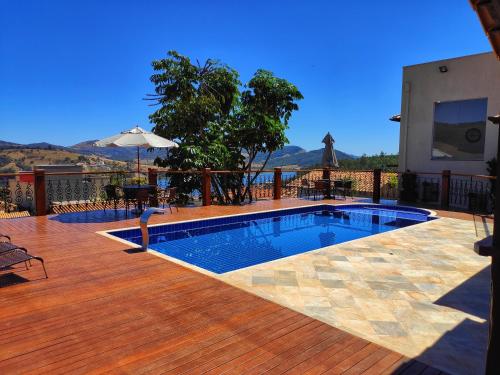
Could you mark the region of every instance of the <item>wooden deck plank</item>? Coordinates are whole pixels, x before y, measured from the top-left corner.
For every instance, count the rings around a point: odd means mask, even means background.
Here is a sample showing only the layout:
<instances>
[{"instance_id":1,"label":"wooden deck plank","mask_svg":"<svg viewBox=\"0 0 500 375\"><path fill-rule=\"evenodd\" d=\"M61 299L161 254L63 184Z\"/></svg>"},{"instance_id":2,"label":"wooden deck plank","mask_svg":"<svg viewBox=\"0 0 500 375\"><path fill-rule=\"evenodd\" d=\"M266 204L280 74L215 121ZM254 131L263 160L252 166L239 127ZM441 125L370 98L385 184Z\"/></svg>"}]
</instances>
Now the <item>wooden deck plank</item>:
<instances>
[{"instance_id":1,"label":"wooden deck plank","mask_svg":"<svg viewBox=\"0 0 500 375\"><path fill-rule=\"evenodd\" d=\"M11 234L14 242L45 258L49 279L44 280L42 268L35 262L28 272L16 266L14 278L9 272L0 272L0 373L104 373L228 373L298 373L318 374L330 371L363 372L373 374L397 369L405 359L400 355L318 321L243 291L210 277L147 253L131 252L127 245L104 237L94 232L138 225L136 219L118 222L66 223L58 221L56 217L31 217L0 221L0 231ZM285 200L268 202L242 207L225 207L181 208L178 214L153 217L152 223L186 220L310 204L304 201ZM424 364L418 369L435 371ZM7 281L22 281L8 286Z\"/></svg>"},{"instance_id":2,"label":"wooden deck plank","mask_svg":"<svg viewBox=\"0 0 500 375\"><path fill-rule=\"evenodd\" d=\"M337 352L330 356L325 360L316 364L316 365L305 372L305 374L312 375L317 375L322 374L330 369L334 367L347 358L348 358L365 347L369 345L369 342L362 340L355 340L351 344L347 345Z\"/></svg>"},{"instance_id":3,"label":"wooden deck plank","mask_svg":"<svg viewBox=\"0 0 500 375\"><path fill-rule=\"evenodd\" d=\"M324 340L320 341L315 337L314 341L309 348L304 348L302 343L289 350L284 353L285 355L281 361L277 365L271 369L271 373L279 374L287 372L297 365L307 360L313 356L324 351L340 339L346 335L342 332L336 332L332 333L328 332L328 334L324 336Z\"/></svg>"},{"instance_id":4,"label":"wooden deck plank","mask_svg":"<svg viewBox=\"0 0 500 375\"><path fill-rule=\"evenodd\" d=\"M372 343L370 343L364 347L360 350L356 352L352 353L346 358L342 361L333 367L332 367L323 373L328 375L345 373L364 359L370 356L374 353L378 351L380 347Z\"/></svg>"},{"instance_id":5,"label":"wooden deck plank","mask_svg":"<svg viewBox=\"0 0 500 375\"><path fill-rule=\"evenodd\" d=\"M365 371L364 370L363 375L376 375L381 374L396 363L398 361L404 358L401 354L393 352L391 352L374 364L369 368Z\"/></svg>"},{"instance_id":6,"label":"wooden deck plank","mask_svg":"<svg viewBox=\"0 0 500 375\"><path fill-rule=\"evenodd\" d=\"M387 349L380 347L380 348L368 356L364 358L342 374L349 375L354 375L362 373L371 368L376 363L391 352Z\"/></svg>"},{"instance_id":7,"label":"wooden deck plank","mask_svg":"<svg viewBox=\"0 0 500 375\"><path fill-rule=\"evenodd\" d=\"M291 324L287 321L264 327L258 331L253 331L238 337L234 337L229 340L225 340L194 354L183 359L182 364L176 362L175 366L169 365L168 371L164 372L165 368L162 366L162 373L169 374L174 374L187 373L192 371L202 373L209 371L236 358L262 344L271 340L278 335L282 334L282 328L286 327L288 332L296 327L309 329L317 323L313 322L309 323L300 319L299 324ZM273 332L276 328L279 332Z\"/></svg>"},{"instance_id":8,"label":"wooden deck plank","mask_svg":"<svg viewBox=\"0 0 500 375\"><path fill-rule=\"evenodd\" d=\"M279 337L262 345L261 346L238 357L211 371L211 373L217 374L224 373L242 373L255 367L279 355L291 347L298 345L296 341L298 337L303 337L311 332L315 332L316 327L321 327L321 323L317 321L311 321L307 320L305 326L288 330Z\"/></svg>"},{"instance_id":9,"label":"wooden deck plank","mask_svg":"<svg viewBox=\"0 0 500 375\"><path fill-rule=\"evenodd\" d=\"M153 320L151 319L143 320L141 324L136 327L135 322L124 328L124 332L112 326L106 331L98 330L98 332L90 335L86 332L80 336L78 340L72 344L71 351L71 358L67 353L67 348L61 348L62 352L59 356L52 352L50 358L57 361L52 363L51 368L56 368L60 366L62 361L68 364L75 362L75 360L92 356L105 354L110 358L108 351L121 345L129 346L135 336L142 335L142 344L147 343L149 339L155 340L157 334L163 333L163 337L161 341L167 340L171 330L174 334L174 340L184 338L190 333L194 333L203 328L201 319L203 314L207 314L213 317L215 313L219 316L210 320L209 325L215 325L215 319L223 319L232 314L238 316L238 310L247 300L238 299L230 304L226 304L226 307L233 308L225 313L219 312L221 306L214 306L207 303L205 311L200 305L198 309L192 309L186 312L185 310L180 311L181 317L172 319L170 315L163 319ZM252 316L255 320L256 314L262 314L277 311L273 308L263 309L261 304L255 304L255 312ZM41 355L47 354L42 352ZM182 332L178 331L182 328Z\"/></svg>"},{"instance_id":10,"label":"wooden deck plank","mask_svg":"<svg viewBox=\"0 0 500 375\"><path fill-rule=\"evenodd\" d=\"M169 345L166 351L161 351L161 357L158 356L158 352L154 357L149 357L150 362L145 366L143 361L134 373L148 372L154 369L152 365L158 365L154 358L159 358L163 359L166 357L172 360L172 357L168 357L167 353L177 356L181 356L181 364L186 360L182 356L187 352L192 352L197 353L207 348L211 348L216 346L223 342L227 343L237 342L240 337L247 335L261 329L269 329L269 314L264 316L257 316L248 324L240 325L232 331L225 330L222 334L214 335L211 341L207 335L203 335L203 341L194 341L190 336L196 333L194 330L189 332L184 336L185 340L182 346ZM101 361L100 358L103 357L100 353L94 360L92 367L97 365L106 366L108 356L113 353L108 352ZM280 318L286 320L294 314L293 312L280 312ZM132 356L138 348L136 347L132 348L128 347ZM117 348L120 355L123 355L123 348ZM164 366L157 366L162 368L162 373L165 369ZM174 338L178 340L178 336Z\"/></svg>"},{"instance_id":11,"label":"wooden deck plank","mask_svg":"<svg viewBox=\"0 0 500 375\"><path fill-rule=\"evenodd\" d=\"M335 342L329 347L325 350L321 351L287 371L288 374L292 374L301 375L310 370L319 363L324 361L347 346L348 346L359 339L357 337L353 337L349 335L343 335L339 340Z\"/></svg>"}]
</instances>

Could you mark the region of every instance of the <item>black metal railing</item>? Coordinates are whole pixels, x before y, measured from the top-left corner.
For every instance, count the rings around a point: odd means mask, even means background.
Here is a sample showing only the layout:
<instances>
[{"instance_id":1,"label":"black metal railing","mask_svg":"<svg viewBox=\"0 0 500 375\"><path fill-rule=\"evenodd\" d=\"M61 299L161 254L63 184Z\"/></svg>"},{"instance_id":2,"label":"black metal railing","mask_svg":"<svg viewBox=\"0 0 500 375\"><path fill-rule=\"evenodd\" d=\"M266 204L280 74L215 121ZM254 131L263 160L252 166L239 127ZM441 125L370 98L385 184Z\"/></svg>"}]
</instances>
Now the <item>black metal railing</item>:
<instances>
[{"instance_id":1,"label":"black metal railing","mask_svg":"<svg viewBox=\"0 0 500 375\"><path fill-rule=\"evenodd\" d=\"M32 174L21 173L23 174L4 174L0 175L0 212L11 213L11 212L22 211L34 212L34 183Z\"/></svg>"},{"instance_id":2,"label":"black metal railing","mask_svg":"<svg viewBox=\"0 0 500 375\"><path fill-rule=\"evenodd\" d=\"M486 176L458 175L450 175L449 202L449 207L463 210L487 212L492 211L491 179Z\"/></svg>"},{"instance_id":3,"label":"black metal railing","mask_svg":"<svg viewBox=\"0 0 500 375\"><path fill-rule=\"evenodd\" d=\"M439 204L441 195L441 183L442 178L440 174L432 174L417 174L417 183L418 201L423 203L430 204Z\"/></svg>"}]
</instances>

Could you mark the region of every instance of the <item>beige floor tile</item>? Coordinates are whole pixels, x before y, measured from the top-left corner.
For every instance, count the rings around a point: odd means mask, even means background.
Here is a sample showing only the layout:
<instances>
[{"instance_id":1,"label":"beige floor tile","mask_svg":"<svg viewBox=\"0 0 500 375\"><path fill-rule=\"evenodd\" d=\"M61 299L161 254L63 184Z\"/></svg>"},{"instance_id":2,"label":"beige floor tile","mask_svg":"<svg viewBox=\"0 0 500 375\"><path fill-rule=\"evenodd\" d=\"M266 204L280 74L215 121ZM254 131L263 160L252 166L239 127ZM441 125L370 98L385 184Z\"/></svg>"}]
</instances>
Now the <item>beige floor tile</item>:
<instances>
[{"instance_id":1,"label":"beige floor tile","mask_svg":"<svg viewBox=\"0 0 500 375\"><path fill-rule=\"evenodd\" d=\"M475 363L477 357L485 354L481 345L487 334L487 325L482 317L472 311L462 311L451 306L442 306L435 303L460 290L460 298L467 298L468 289L464 286L489 264L489 260L478 256L471 249L477 239L473 225L469 222L453 219L442 219L350 242L229 273L219 277L232 284L345 330L408 356L420 356L432 365L442 365L456 372L466 374L470 366L460 365L464 362Z\"/></svg>"}]
</instances>

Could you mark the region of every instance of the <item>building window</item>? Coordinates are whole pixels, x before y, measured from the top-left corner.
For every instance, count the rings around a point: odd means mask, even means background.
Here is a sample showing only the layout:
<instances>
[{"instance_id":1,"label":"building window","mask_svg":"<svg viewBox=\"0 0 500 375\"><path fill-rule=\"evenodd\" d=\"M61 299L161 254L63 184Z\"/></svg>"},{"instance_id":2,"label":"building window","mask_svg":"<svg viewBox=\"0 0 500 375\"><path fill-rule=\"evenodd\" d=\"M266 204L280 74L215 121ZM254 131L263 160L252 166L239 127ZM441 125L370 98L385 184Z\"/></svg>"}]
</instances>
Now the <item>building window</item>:
<instances>
[{"instance_id":1,"label":"building window","mask_svg":"<svg viewBox=\"0 0 500 375\"><path fill-rule=\"evenodd\" d=\"M487 98L446 102L436 102L434 113L434 128L432 154L433 159L462 161L467 160L483 160L487 111Z\"/></svg>"}]
</instances>

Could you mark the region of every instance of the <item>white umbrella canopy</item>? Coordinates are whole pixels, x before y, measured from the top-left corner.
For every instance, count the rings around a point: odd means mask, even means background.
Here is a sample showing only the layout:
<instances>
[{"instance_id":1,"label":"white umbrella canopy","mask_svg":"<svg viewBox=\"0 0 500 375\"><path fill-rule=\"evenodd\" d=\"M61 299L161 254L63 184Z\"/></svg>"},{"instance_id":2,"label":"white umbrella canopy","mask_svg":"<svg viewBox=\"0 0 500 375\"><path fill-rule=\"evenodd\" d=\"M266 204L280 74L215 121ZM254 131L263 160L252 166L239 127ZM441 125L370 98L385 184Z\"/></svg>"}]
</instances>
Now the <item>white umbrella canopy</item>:
<instances>
[{"instance_id":1,"label":"white umbrella canopy","mask_svg":"<svg viewBox=\"0 0 500 375\"><path fill-rule=\"evenodd\" d=\"M99 147L132 147L155 148L173 148L178 147L177 143L144 130L138 126L136 127L118 134L101 140L96 142L95 145Z\"/></svg>"},{"instance_id":2,"label":"white umbrella canopy","mask_svg":"<svg viewBox=\"0 0 500 375\"><path fill-rule=\"evenodd\" d=\"M98 147L137 147L137 171L140 175L140 169L139 148L174 148L178 147L178 144L172 141L154 134L137 126L131 129L101 140L94 143L94 145Z\"/></svg>"}]
</instances>

